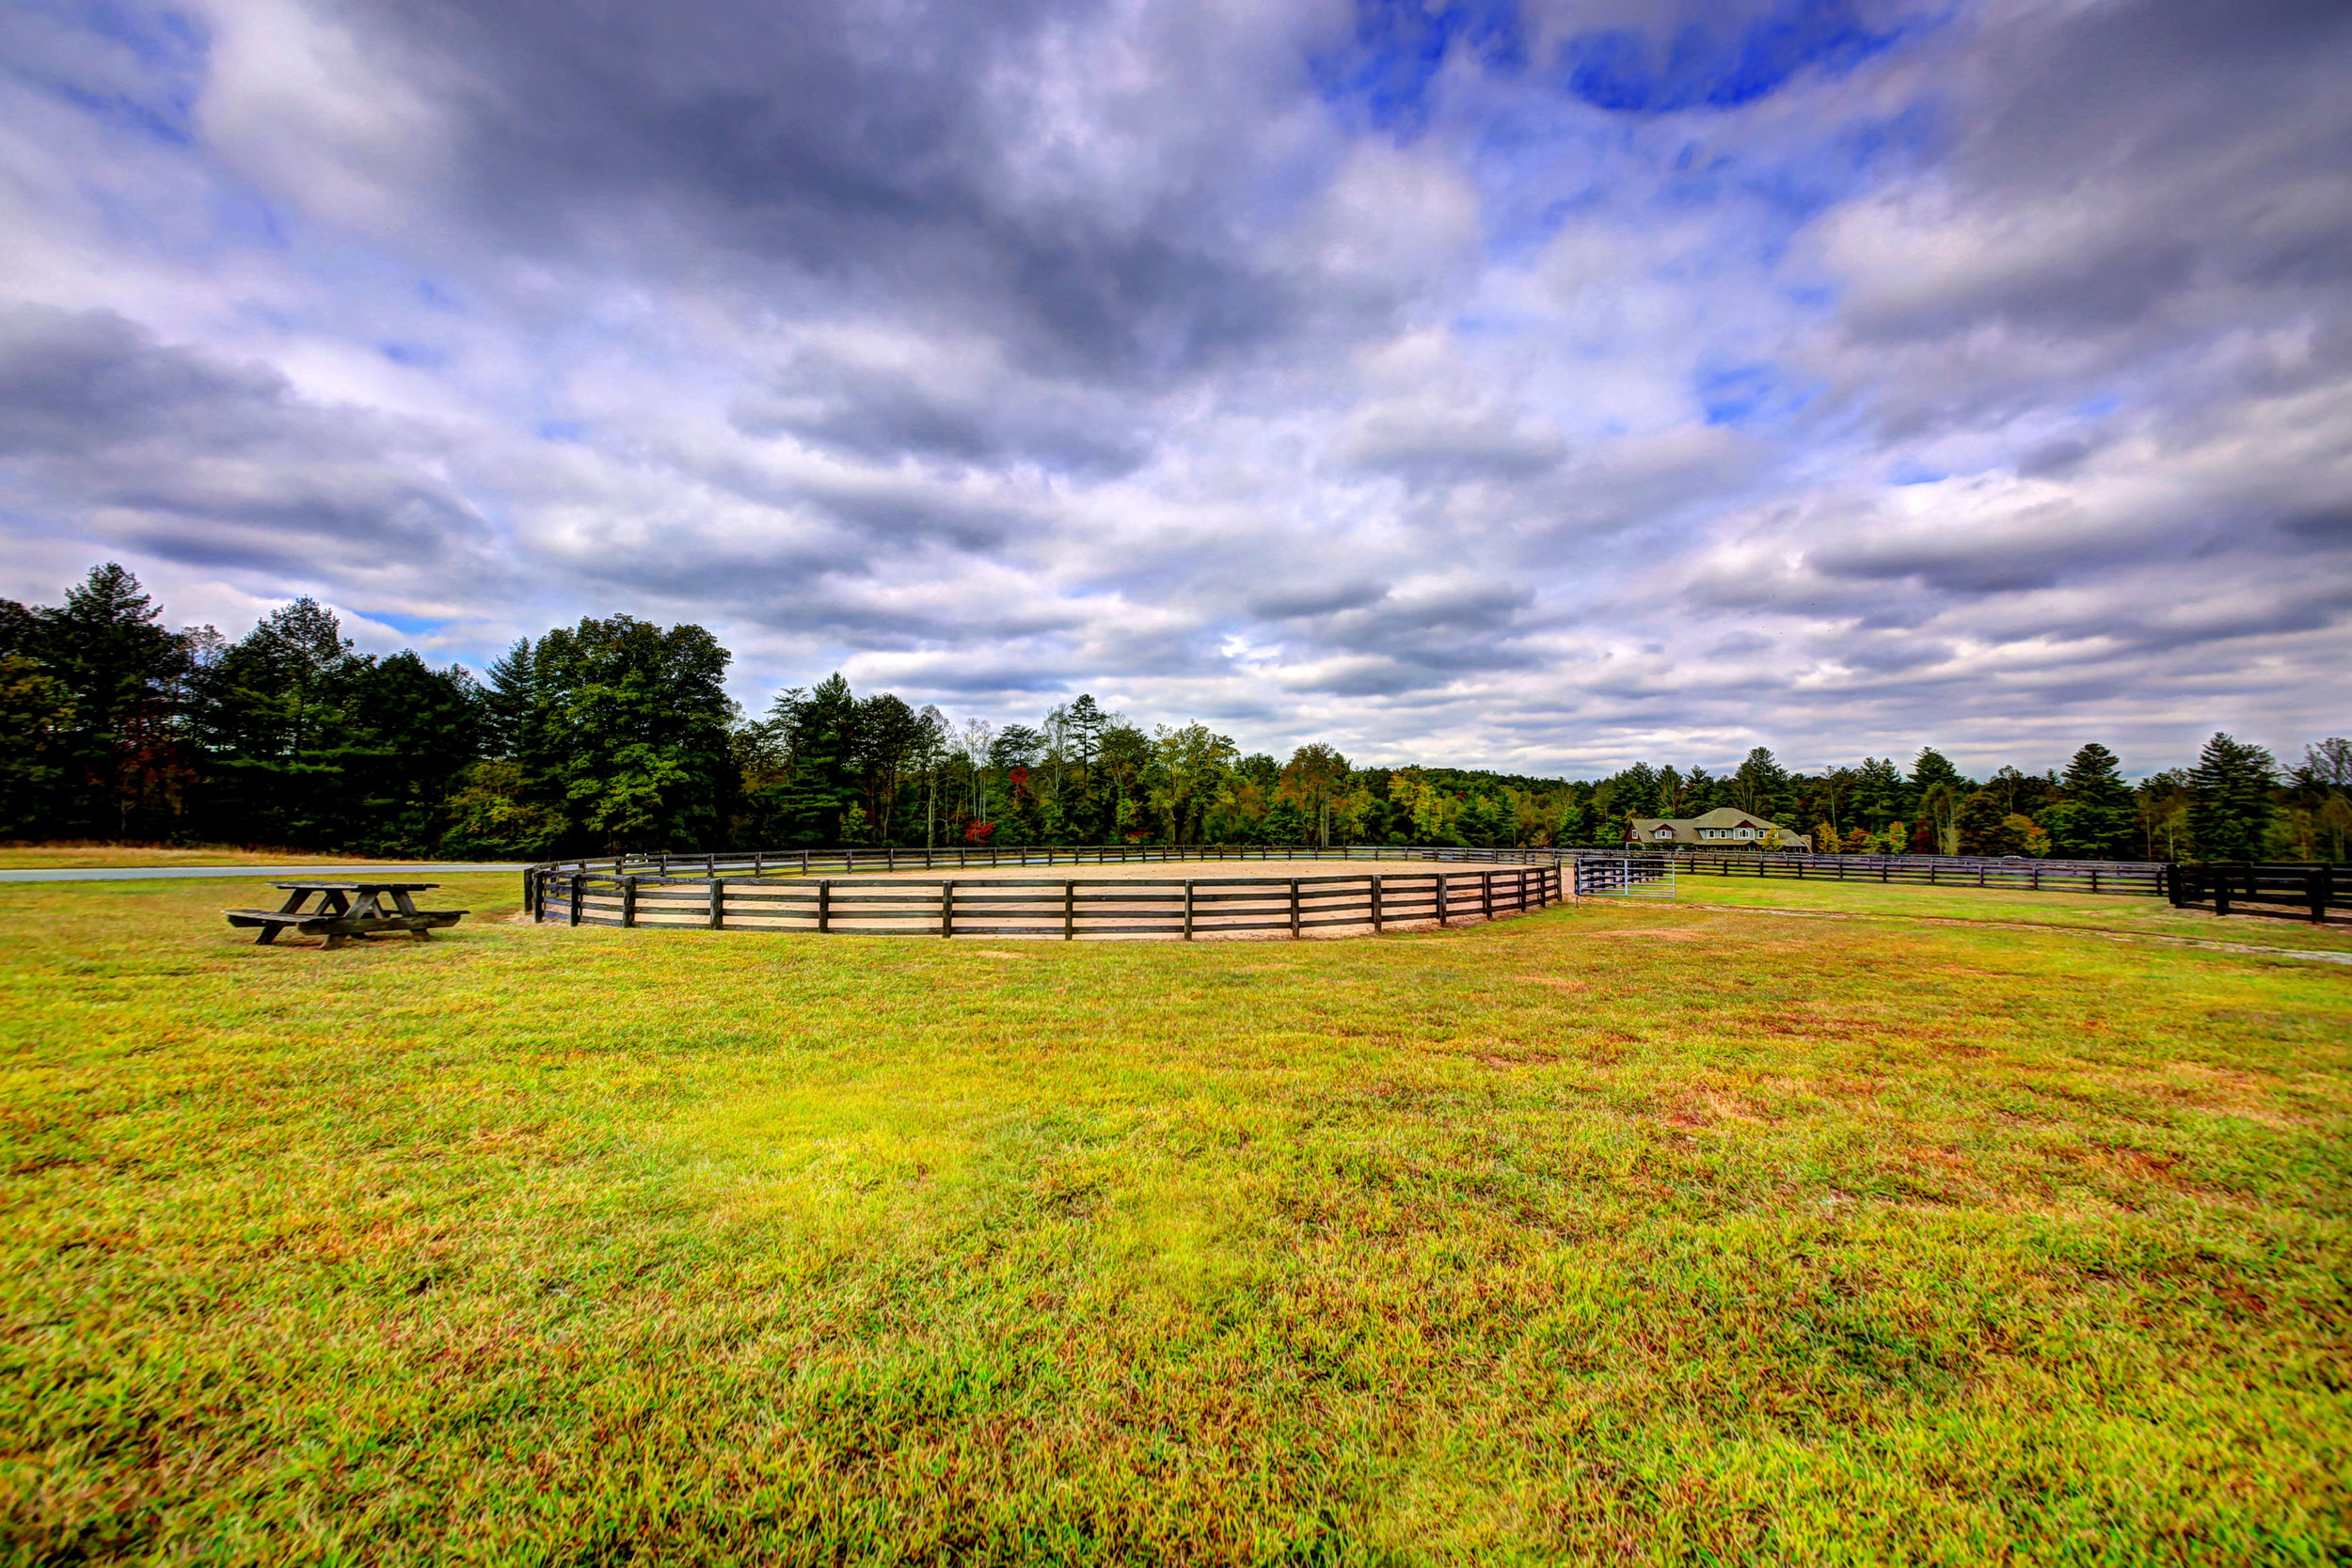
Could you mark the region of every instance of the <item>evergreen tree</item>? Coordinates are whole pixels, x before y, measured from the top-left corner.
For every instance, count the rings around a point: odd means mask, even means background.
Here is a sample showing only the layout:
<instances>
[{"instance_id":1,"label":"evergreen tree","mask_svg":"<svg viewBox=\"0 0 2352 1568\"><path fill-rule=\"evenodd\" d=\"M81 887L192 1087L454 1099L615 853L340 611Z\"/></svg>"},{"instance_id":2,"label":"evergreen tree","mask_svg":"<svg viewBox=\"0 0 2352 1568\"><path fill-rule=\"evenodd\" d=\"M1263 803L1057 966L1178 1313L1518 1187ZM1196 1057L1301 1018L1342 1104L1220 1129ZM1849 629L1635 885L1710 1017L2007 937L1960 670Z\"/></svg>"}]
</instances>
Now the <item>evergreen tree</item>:
<instances>
[{"instance_id":1,"label":"evergreen tree","mask_svg":"<svg viewBox=\"0 0 2352 1568\"><path fill-rule=\"evenodd\" d=\"M1867 757L1855 772L1848 812L1849 824L1860 824L1874 833L1882 833L1895 821L1908 819L1915 811L1917 796L1894 760Z\"/></svg>"},{"instance_id":2,"label":"evergreen tree","mask_svg":"<svg viewBox=\"0 0 2352 1568\"><path fill-rule=\"evenodd\" d=\"M812 689L791 689L780 694L771 705L771 720L781 738L787 767L784 781L770 801L772 819L780 826L782 845L796 847L830 847L843 843L844 816L859 794L855 768L857 701L847 680L837 672Z\"/></svg>"},{"instance_id":3,"label":"evergreen tree","mask_svg":"<svg viewBox=\"0 0 2352 1568\"><path fill-rule=\"evenodd\" d=\"M480 687L459 667L435 670L414 652L405 650L384 659L353 663L342 707L349 741L343 755L347 825L335 842L368 853L422 857L435 851L441 834L448 803L465 769L482 754L485 709Z\"/></svg>"},{"instance_id":4,"label":"evergreen tree","mask_svg":"<svg viewBox=\"0 0 2352 1568\"><path fill-rule=\"evenodd\" d=\"M211 836L321 847L340 844L352 825L345 773L354 741L344 710L358 660L334 612L306 595L269 614L202 673L197 736L209 761L200 816Z\"/></svg>"},{"instance_id":5,"label":"evergreen tree","mask_svg":"<svg viewBox=\"0 0 2352 1568\"><path fill-rule=\"evenodd\" d=\"M1911 771L1910 784L1915 799L1924 800L1929 791L1940 785L1959 790L1963 796L1975 787L1942 753L1931 748L1923 748L1915 759Z\"/></svg>"},{"instance_id":6,"label":"evergreen tree","mask_svg":"<svg viewBox=\"0 0 2352 1568\"><path fill-rule=\"evenodd\" d=\"M188 771L176 697L189 664L186 643L161 625L161 613L133 574L116 562L95 566L57 609L35 611L32 645L25 650L56 682L70 705L45 751L69 791L61 829L110 837L151 836L169 830L173 794Z\"/></svg>"},{"instance_id":7,"label":"evergreen tree","mask_svg":"<svg viewBox=\"0 0 2352 1568\"><path fill-rule=\"evenodd\" d=\"M1787 809L1792 780L1767 748L1757 747L1752 751L1732 777L1732 794L1740 810L1770 820Z\"/></svg>"},{"instance_id":8,"label":"evergreen tree","mask_svg":"<svg viewBox=\"0 0 2352 1568\"><path fill-rule=\"evenodd\" d=\"M485 746L491 754L507 758L516 755L537 702L532 644L528 639L518 639L504 654L492 659L486 670L488 680L482 701Z\"/></svg>"},{"instance_id":9,"label":"evergreen tree","mask_svg":"<svg viewBox=\"0 0 2352 1568\"><path fill-rule=\"evenodd\" d=\"M1729 803L1729 780L1714 778L1704 767L1693 766L1685 776L1681 792L1682 804L1677 816L1695 816Z\"/></svg>"},{"instance_id":10,"label":"evergreen tree","mask_svg":"<svg viewBox=\"0 0 2352 1568\"><path fill-rule=\"evenodd\" d=\"M2049 834L2054 854L2078 859L2126 859L2136 851L2138 833L2137 816L2131 787L2122 779L2119 759L2106 748L2095 742L2085 745L2075 752L2060 781L2065 799L2037 814L2037 819Z\"/></svg>"},{"instance_id":11,"label":"evergreen tree","mask_svg":"<svg viewBox=\"0 0 2352 1568\"><path fill-rule=\"evenodd\" d=\"M2225 733L2217 733L2207 743L2190 775L2193 796L2188 821L2201 859L2219 861L2253 859L2260 853L2275 810L2271 793L2277 779L2276 762L2267 750L2238 741Z\"/></svg>"}]
</instances>

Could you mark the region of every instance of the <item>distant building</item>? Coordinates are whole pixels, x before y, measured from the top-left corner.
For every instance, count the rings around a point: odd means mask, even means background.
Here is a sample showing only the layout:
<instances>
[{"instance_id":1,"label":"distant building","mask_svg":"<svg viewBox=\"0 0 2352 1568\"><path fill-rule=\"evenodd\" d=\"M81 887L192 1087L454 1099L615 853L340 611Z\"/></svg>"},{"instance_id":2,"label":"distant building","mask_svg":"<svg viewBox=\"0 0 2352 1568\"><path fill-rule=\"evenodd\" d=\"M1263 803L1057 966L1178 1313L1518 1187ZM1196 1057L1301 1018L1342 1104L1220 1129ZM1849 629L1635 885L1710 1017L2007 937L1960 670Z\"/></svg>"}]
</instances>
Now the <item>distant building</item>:
<instances>
[{"instance_id":1,"label":"distant building","mask_svg":"<svg viewBox=\"0 0 2352 1568\"><path fill-rule=\"evenodd\" d=\"M1778 847L1810 852L1812 846L1810 836L1774 824L1760 816L1725 806L1689 819L1632 819L1626 842L1629 844L1685 845L1723 848L1751 848L1772 845L1776 838Z\"/></svg>"}]
</instances>

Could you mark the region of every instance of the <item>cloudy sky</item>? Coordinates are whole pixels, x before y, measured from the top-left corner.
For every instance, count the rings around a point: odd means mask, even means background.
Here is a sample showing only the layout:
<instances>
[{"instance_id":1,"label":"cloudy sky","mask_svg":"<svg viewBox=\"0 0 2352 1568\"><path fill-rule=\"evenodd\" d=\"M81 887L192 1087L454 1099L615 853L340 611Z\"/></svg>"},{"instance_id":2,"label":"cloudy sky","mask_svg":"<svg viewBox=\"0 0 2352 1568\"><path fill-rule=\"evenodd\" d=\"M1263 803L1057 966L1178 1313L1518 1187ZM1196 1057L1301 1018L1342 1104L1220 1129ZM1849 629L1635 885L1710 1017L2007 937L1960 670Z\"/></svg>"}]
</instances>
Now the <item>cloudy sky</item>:
<instances>
[{"instance_id":1,"label":"cloudy sky","mask_svg":"<svg viewBox=\"0 0 2352 1568\"><path fill-rule=\"evenodd\" d=\"M1418 759L1585 775L1637 758L1724 764L1762 742L1802 767L1941 745L1965 764L2047 766L2097 736L2138 771L2181 761L2217 726L2292 752L2352 718L2352 7L2336 0L666 0L649 3L13 0L0 10L0 594L51 602L97 559L129 562L183 620L237 631L295 593L331 602L365 645L479 663L516 635L616 610L719 629L747 705L830 672L1004 722L1084 689L1145 721L1204 717L1252 749L1326 737L1362 761Z\"/></svg>"}]
</instances>

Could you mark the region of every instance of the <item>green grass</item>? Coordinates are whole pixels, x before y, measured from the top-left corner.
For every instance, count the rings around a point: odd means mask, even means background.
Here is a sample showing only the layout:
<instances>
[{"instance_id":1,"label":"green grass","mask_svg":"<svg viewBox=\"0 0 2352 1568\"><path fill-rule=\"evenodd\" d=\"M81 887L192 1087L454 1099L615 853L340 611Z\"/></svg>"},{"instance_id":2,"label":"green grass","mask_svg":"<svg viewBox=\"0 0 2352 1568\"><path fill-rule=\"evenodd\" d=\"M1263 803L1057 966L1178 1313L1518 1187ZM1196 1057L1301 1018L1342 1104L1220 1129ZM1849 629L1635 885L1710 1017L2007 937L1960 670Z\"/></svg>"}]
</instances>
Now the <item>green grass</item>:
<instances>
[{"instance_id":1,"label":"green grass","mask_svg":"<svg viewBox=\"0 0 2352 1568\"><path fill-rule=\"evenodd\" d=\"M1720 905L1864 917L2029 924L2188 940L2352 952L2352 926L2340 911L2325 926L2274 914L2217 916L2208 909L2174 908L2163 898L1911 885L1684 875L1677 880L1677 901L1687 906Z\"/></svg>"},{"instance_id":2,"label":"green grass","mask_svg":"<svg viewBox=\"0 0 2352 1568\"><path fill-rule=\"evenodd\" d=\"M535 928L501 923L516 891L502 876L444 879L469 923L435 942L258 949L218 922L221 887L160 882L12 886L1 901L0 1549L9 1560L1721 1562L2342 1562L2352 1546L2351 969L2041 931L1590 904L1447 935L1302 943L989 943Z\"/></svg>"}]
</instances>

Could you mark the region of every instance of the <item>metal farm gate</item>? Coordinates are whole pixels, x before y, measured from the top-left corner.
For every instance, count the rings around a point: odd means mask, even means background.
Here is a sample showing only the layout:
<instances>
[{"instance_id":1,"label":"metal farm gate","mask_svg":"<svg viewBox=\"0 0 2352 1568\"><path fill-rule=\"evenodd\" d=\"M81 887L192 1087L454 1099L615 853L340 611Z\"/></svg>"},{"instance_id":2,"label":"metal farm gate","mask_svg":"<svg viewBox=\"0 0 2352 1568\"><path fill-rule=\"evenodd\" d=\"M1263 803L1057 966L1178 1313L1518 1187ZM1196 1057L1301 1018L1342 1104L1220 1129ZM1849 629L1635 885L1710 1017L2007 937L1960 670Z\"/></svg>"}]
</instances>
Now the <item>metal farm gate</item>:
<instances>
[{"instance_id":1,"label":"metal farm gate","mask_svg":"<svg viewBox=\"0 0 2352 1568\"><path fill-rule=\"evenodd\" d=\"M1604 896L1670 898L1676 897L1676 862L1667 855L1623 856L1579 856L1575 862L1575 893L1580 896Z\"/></svg>"}]
</instances>

